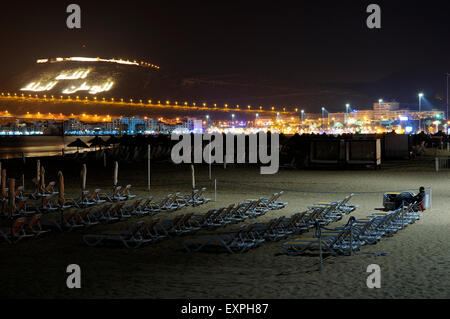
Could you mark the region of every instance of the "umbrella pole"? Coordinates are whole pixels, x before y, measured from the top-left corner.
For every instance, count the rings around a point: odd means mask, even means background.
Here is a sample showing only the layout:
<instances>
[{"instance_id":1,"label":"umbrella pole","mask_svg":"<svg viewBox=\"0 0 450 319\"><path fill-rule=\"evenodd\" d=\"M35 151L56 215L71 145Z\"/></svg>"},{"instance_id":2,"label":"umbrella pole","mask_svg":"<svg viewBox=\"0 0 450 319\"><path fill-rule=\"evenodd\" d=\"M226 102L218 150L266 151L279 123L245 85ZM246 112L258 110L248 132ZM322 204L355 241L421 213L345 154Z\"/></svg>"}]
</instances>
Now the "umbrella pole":
<instances>
[{"instance_id":1,"label":"umbrella pole","mask_svg":"<svg viewBox=\"0 0 450 319\"><path fill-rule=\"evenodd\" d=\"M13 221L13 216L15 203L15 179L9 179L9 206L8 208L9 212L9 216L11 223L10 228L11 226L11 235L13 235L13 226L14 222Z\"/></svg>"}]
</instances>

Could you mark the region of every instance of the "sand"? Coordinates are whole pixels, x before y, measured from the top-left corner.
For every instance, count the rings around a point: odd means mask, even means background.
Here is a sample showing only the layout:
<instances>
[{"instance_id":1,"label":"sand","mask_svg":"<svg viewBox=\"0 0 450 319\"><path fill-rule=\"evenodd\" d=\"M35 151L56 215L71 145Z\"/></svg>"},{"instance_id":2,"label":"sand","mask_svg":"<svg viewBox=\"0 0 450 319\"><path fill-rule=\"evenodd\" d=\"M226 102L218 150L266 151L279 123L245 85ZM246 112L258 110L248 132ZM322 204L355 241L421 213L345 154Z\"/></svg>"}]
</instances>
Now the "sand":
<instances>
[{"instance_id":1,"label":"sand","mask_svg":"<svg viewBox=\"0 0 450 319\"><path fill-rule=\"evenodd\" d=\"M433 208L426 211L420 220L389 238L385 238L375 245L363 247L360 254L354 256L325 258L323 270L319 271L319 259L317 254L294 257L284 255L280 244L300 236L291 236L278 242L271 242L239 255L230 255L223 251L188 253L182 247L182 241L196 236L194 235L172 239L134 250L117 247L87 247L82 240L82 234L96 232L106 229L125 229L131 221L64 234L52 233L38 239L24 241L15 245L0 244L0 281L1 295L12 298L260 298L450 298L450 216L448 212L450 171L434 172L431 157L412 162L393 162L385 164L382 170L309 170L282 170L274 176L261 176L257 167L213 167L213 177L218 180L217 201L195 208L186 208L174 213L160 213L159 218L169 218L181 213L194 212L198 214L236 202L268 195L284 189L283 200L289 202L288 208L269 213L256 221L265 221L278 216L289 216L316 202L342 199L347 194L355 192L352 202L360 206L352 215L356 217L365 217L382 205L382 194L387 191L398 191L406 189L417 189L421 186L433 187ZM168 163L153 165L151 192L146 191L146 165L122 164L118 178L121 185L134 184L132 192L143 197L150 195L159 198L173 191L190 192L190 166L175 166ZM66 192L73 197L79 193L79 163L73 164L70 172L66 163L51 162L46 169L50 180L56 180L56 171L65 165ZM111 184L112 168L93 167L88 165L88 188L92 190L99 186L107 191ZM79 264L82 272L82 289L70 290L66 288L66 267L70 264ZM381 266L381 289L370 289L366 287L367 267L370 263ZM208 167L198 167L197 172L197 185L208 187L207 197L214 198L213 183L207 179ZM218 230L222 231L237 227L237 225ZM370 253L387 254L376 257ZM348 221L346 216L343 221L332 226Z\"/></svg>"}]
</instances>

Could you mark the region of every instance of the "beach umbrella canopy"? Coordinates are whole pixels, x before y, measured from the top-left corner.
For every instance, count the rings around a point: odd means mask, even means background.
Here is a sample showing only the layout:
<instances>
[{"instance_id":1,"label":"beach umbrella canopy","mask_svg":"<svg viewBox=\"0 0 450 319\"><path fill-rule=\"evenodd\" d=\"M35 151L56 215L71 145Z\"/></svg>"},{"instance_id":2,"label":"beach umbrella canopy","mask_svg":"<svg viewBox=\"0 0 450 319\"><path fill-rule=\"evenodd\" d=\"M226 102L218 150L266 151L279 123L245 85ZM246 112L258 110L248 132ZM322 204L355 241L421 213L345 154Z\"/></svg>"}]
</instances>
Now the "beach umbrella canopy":
<instances>
[{"instance_id":1,"label":"beach umbrella canopy","mask_svg":"<svg viewBox=\"0 0 450 319\"><path fill-rule=\"evenodd\" d=\"M87 142L91 143L90 146L91 147L99 147L101 148L103 146L107 146L108 144L108 143L104 141L104 140L97 136L97 137Z\"/></svg>"},{"instance_id":2,"label":"beach umbrella canopy","mask_svg":"<svg viewBox=\"0 0 450 319\"><path fill-rule=\"evenodd\" d=\"M111 135L107 141L106 140L107 145L111 145L118 144L120 143L120 139L113 135Z\"/></svg>"},{"instance_id":3,"label":"beach umbrella canopy","mask_svg":"<svg viewBox=\"0 0 450 319\"><path fill-rule=\"evenodd\" d=\"M132 136L128 135L123 135L120 139L120 144L124 146L127 146L134 145L134 140Z\"/></svg>"},{"instance_id":4,"label":"beach umbrella canopy","mask_svg":"<svg viewBox=\"0 0 450 319\"><path fill-rule=\"evenodd\" d=\"M65 190L64 189L64 179L63 174L60 170L58 173L59 189L59 197L58 199L61 206L64 206L65 200L64 194Z\"/></svg>"},{"instance_id":5,"label":"beach umbrella canopy","mask_svg":"<svg viewBox=\"0 0 450 319\"><path fill-rule=\"evenodd\" d=\"M78 151L78 148L89 148L89 146L80 139L78 137L75 141L67 145L67 147L76 147Z\"/></svg>"},{"instance_id":6,"label":"beach umbrella canopy","mask_svg":"<svg viewBox=\"0 0 450 319\"><path fill-rule=\"evenodd\" d=\"M97 135L95 137L89 140L88 139L88 143L93 143L98 141L102 139Z\"/></svg>"},{"instance_id":7,"label":"beach umbrella canopy","mask_svg":"<svg viewBox=\"0 0 450 319\"><path fill-rule=\"evenodd\" d=\"M83 192L86 188L87 171L87 167L86 164L83 164L81 172L81 185Z\"/></svg>"},{"instance_id":8,"label":"beach umbrella canopy","mask_svg":"<svg viewBox=\"0 0 450 319\"><path fill-rule=\"evenodd\" d=\"M103 143L104 143L104 141L101 137L97 136L95 136L95 137L89 140L88 139L88 143L92 144L92 143L100 145Z\"/></svg>"}]
</instances>

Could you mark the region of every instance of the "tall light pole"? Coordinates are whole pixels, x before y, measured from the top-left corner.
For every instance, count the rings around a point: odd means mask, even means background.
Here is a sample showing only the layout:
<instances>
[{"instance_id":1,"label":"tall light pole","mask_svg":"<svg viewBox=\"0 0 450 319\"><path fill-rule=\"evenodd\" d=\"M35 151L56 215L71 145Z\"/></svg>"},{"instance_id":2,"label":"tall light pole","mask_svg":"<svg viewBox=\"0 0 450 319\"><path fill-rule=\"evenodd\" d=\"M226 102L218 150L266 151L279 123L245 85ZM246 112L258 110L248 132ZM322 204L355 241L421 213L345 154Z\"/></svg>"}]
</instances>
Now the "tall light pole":
<instances>
[{"instance_id":1,"label":"tall light pole","mask_svg":"<svg viewBox=\"0 0 450 319\"><path fill-rule=\"evenodd\" d=\"M381 106L382 108L383 99L379 99L378 102L378 112L381 114L382 111ZM377 117L374 119L379 120L381 117L381 115L378 118L379 113L378 115L374 115Z\"/></svg>"},{"instance_id":2,"label":"tall light pole","mask_svg":"<svg viewBox=\"0 0 450 319\"><path fill-rule=\"evenodd\" d=\"M322 107L322 129L324 129L324 115L325 109L326 108Z\"/></svg>"},{"instance_id":3,"label":"tall light pole","mask_svg":"<svg viewBox=\"0 0 450 319\"><path fill-rule=\"evenodd\" d=\"M345 117L345 123L347 127L348 124L348 111L350 107L350 104L346 104Z\"/></svg>"},{"instance_id":4,"label":"tall light pole","mask_svg":"<svg viewBox=\"0 0 450 319\"><path fill-rule=\"evenodd\" d=\"M305 114L304 110L301 110L301 118L302 126L304 123L304 114Z\"/></svg>"},{"instance_id":5,"label":"tall light pole","mask_svg":"<svg viewBox=\"0 0 450 319\"><path fill-rule=\"evenodd\" d=\"M424 95L423 93L419 93L418 95L419 99L419 129L420 133L422 131L421 120L421 102L422 98Z\"/></svg>"},{"instance_id":6,"label":"tall light pole","mask_svg":"<svg viewBox=\"0 0 450 319\"><path fill-rule=\"evenodd\" d=\"M448 73L446 73L446 81L447 86L446 89L447 87L446 94L446 120L449 121L449 95L448 91L449 79L450 74Z\"/></svg>"}]
</instances>

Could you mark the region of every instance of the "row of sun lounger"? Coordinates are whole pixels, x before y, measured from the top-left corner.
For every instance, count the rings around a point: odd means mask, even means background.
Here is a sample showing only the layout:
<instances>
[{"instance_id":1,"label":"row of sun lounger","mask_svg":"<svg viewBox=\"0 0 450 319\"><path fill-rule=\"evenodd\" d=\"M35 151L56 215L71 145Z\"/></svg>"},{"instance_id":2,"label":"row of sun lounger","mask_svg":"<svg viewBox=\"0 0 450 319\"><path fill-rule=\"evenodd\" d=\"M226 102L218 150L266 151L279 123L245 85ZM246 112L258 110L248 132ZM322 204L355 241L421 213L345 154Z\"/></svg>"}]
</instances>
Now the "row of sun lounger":
<instances>
[{"instance_id":1,"label":"row of sun lounger","mask_svg":"<svg viewBox=\"0 0 450 319\"><path fill-rule=\"evenodd\" d=\"M30 218L21 217L17 219L12 225L11 227L4 227L0 228L0 238L3 238L8 244L16 243L22 239L27 238L32 238L38 237L48 231L42 229L40 221L42 214L37 214Z\"/></svg>"},{"instance_id":2,"label":"row of sun lounger","mask_svg":"<svg viewBox=\"0 0 450 319\"><path fill-rule=\"evenodd\" d=\"M192 213L176 216L173 220L167 220L160 222L159 218L153 220L148 224L138 222L126 230L121 232L102 232L98 234L91 234L83 236L85 243L90 246L96 246L105 242L121 243L129 248L136 248L146 244L153 243L164 238L171 238L194 233L202 229L212 229L242 222L248 219L258 217L272 210L284 208L288 203L279 202L278 200L282 193L278 193L267 199L261 198L258 200L250 200L217 209L213 209L202 215L195 215Z\"/></svg>"},{"instance_id":3,"label":"row of sun lounger","mask_svg":"<svg viewBox=\"0 0 450 319\"><path fill-rule=\"evenodd\" d=\"M358 250L363 246L377 243L381 238L391 236L401 229L405 228L409 224L413 223L419 219L423 214L419 211L420 203L416 202L407 206L402 207L392 212L377 212L371 215L366 218L350 220L347 225L330 230L320 231L320 239L318 233L313 238L299 238L295 240L284 243L282 247L285 252L290 255L299 255L309 250L316 250L321 249L329 252L333 255L348 255Z\"/></svg>"},{"instance_id":4,"label":"row of sun lounger","mask_svg":"<svg viewBox=\"0 0 450 319\"><path fill-rule=\"evenodd\" d=\"M90 195L88 190L83 192L80 198L73 200L67 200L61 204L57 195L43 196L39 204L34 203L30 203L28 197L22 197L17 203L13 212L12 217L19 217L28 216L39 213L45 213L58 211L73 207L80 208L85 208L103 204L107 202L116 202L125 201L137 197L128 193L132 185L128 185L123 191L119 185L111 194L100 194L101 190L97 189ZM149 198L146 202L141 203L141 198L133 211L137 215L146 215L148 212L165 210L166 211L173 211L186 206L198 206L211 200L205 197L204 193L206 188L199 190L195 190L187 195L181 195L179 192L167 195L166 197L158 201L152 201L153 198ZM2 206L1 215L5 217L9 217L9 206L8 201L4 201Z\"/></svg>"},{"instance_id":5,"label":"row of sun lounger","mask_svg":"<svg viewBox=\"0 0 450 319\"><path fill-rule=\"evenodd\" d=\"M32 232L24 232L28 227L28 221L32 221L33 230L41 234L54 229L61 231L71 231L77 229L86 228L101 224L105 224L117 222L132 217L138 217L151 216L159 212L176 210L186 206L198 206L206 203L211 200L205 197L204 193L206 189L204 187L201 191L195 190L187 195L182 195L178 192L174 194L170 194L160 200L154 201L152 196L145 201L139 198L129 206L125 206L125 202L111 203L106 203L103 207L96 209L91 206L81 209L73 208L67 213L53 219L46 218L37 210L31 211L24 208L27 199L23 199L16 207L17 212L13 216L18 217L11 227L3 229L1 236L9 243L14 243L23 238L34 237Z\"/></svg>"},{"instance_id":6,"label":"row of sun lounger","mask_svg":"<svg viewBox=\"0 0 450 319\"><path fill-rule=\"evenodd\" d=\"M351 194L343 200L329 203L318 203L311 206L307 211L295 214L289 218L283 217L275 218L266 223L253 223L225 233L213 234L206 234L200 237L184 241L183 246L188 251L198 251L205 248L217 247L221 247L225 249L230 253L242 253L263 243L269 241L277 241L290 235L297 234L309 231L318 222L323 225L327 225L332 222L340 219L345 215L353 211L357 206L350 203ZM272 203L268 203L273 207L278 207L278 203Z\"/></svg>"},{"instance_id":7,"label":"row of sun lounger","mask_svg":"<svg viewBox=\"0 0 450 319\"><path fill-rule=\"evenodd\" d=\"M127 185L123 190L120 186L115 187L111 193L107 193L101 194L101 189L97 189L91 194L87 191L83 191L81 196L76 199L66 199L64 203L61 203L57 192L53 190L54 183L52 181L47 188L49 192L39 193L38 197L35 192L28 197L24 196L23 187L19 187L16 191L16 200L18 201L11 217L27 216L39 213L45 213L73 207L79 208L102 204L108 201L112 202L117 201L123 201L134 198L137 196L130 194L131 185ZM8 200L4 199L0 215L10 217L9 206ZM31 196L32 201L28 200Z\"/></svg>"}]
</instances>

